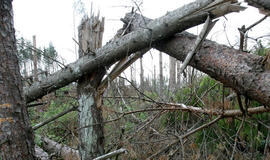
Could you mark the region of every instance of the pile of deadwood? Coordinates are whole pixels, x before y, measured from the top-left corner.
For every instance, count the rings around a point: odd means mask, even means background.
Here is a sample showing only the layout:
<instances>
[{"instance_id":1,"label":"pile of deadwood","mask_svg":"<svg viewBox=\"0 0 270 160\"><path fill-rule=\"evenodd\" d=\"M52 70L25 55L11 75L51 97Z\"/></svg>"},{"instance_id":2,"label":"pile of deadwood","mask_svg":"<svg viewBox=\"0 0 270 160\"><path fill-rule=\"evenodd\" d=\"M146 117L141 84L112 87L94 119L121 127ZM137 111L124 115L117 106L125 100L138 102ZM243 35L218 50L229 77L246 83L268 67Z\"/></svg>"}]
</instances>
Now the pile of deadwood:
<instances>
[{"instance_id":1,"label":"pile of deadwood","mask_svg":"<svg viewBox=\"0 0 270 160\"><path fill-rule=\"evenodd\" d=\"M270 72L262 62L264 58L241 51L204 39L211 29L211 25L214 25L216 17L217 18L233 12L238 12L246 9L235 0L197 0L197 1L170 12L159 18L152 20L136 13L128 13L122 20L124 24L123 28L119 30L117 37L96 51L99 56L94 58L87 56L83 57L59 71L53 74L40 82L36 82L31 86L24 90L26 100L28 103L34 101L43 96L70 83L75 81L83 75L92 72L101 65L110 66L118 61L124 60L123 64L128 64L134 62L138 57L147 52L150 48L154 48L167 54L181 61L185 61L190 65L224 84L224 85L233 89L239 94L244 95L248 98L255 100L266 106L270 103ZM43 159L48 159L46 152L57 153L65 159L79 159L78 151L57 143L45 137L42 139L44 152L41 148L36 147L37 155ZM267 0L246 0L249 4L258 8L267 15L270 8L270 2ZM203 36L196 36L186 32L185 30L203 23L209 23L206 26L206 31L201 34ZM237 110L231 110L220 113L218 112L201 110L207 114L211 114L215 113L217 115L226 113L226 116L238 116L244 113ZM248 110L249 114L256 114L270 111L270 109L265 107L249 108ZM100 157L96 159L105 159L111 156L126 152L124 148ZM200 112L199 108L184 108L182 105L183 109ZM187 62L188 55L193 55ZM129 55L129 60L124 58Z\"/></svg>"}]
</instances>

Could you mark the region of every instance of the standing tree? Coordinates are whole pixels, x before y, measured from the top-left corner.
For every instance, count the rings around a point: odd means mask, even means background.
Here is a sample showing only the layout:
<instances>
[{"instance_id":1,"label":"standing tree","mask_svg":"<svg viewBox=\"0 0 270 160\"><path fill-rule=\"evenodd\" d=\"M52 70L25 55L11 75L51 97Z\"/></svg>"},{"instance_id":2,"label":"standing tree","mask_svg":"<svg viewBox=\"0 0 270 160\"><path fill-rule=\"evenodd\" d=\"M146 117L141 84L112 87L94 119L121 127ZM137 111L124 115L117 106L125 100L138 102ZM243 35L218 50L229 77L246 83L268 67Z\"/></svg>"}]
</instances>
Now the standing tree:
<instances>
[{"instance_id":1,"label":"standing tree","mask_svg":"<svg viewBox=\"0 0 270 160\"><path fill-rule=\"evenodd\" d=\"M144 90L144 73L143 64L143 60L141 56L140 61L140 86L142 93Z\"/></svg>"},{"instance_id":2,"label":"standing tree","mask_svg":"<svg viewBox=\"0 0 270 160\"><path fill-rule=\"evenodd\" d=\"M160 85L159 88L160 86L159 91L160 97L163 93L164 82L163 75L163 63L162 56L162 52L160 52L159 55L159 76Z\"/></svg>"},{"instance_id":3,"label":"standing tree","mask_svg":"<svg viewBox=\"0 0 270 160\"><path fill-rule=\"evenodd\" d=\"M55 69L54 65L55 67L54 59L55 61L58 57L58 54L56 50L55 49L55 48L51 42L50 41L49 46L48 48L44 48L43 53L43 59L45 63L45 70L50 73L52 71L53 73Z\"/></svg>"},{"instance_id":4,"label":"standing tree","mask_svg":"<svg viewBox=\"0 0 270 160\"><path fill-rule=\"evenodd\" d=\"M0 119L0 145L1 155L2 159L7 160L34 160L34 146L33 133L29 123L29 119L25 103L23 96L21 76L19 70L18 59L16 55L17 51L16 46L15 32L13 24L13 19L12 0L0 0L0 11L1 15L0 20L0 42L0 56L1 54L0 63Z\"/></svg>"},{"instance_id":5,"label":"standing tree","mask_svg":"<svg viewBox=\"0 0 270 160\"><path fill-rule=\"evenodd\" d=\"M176 84L176 59L174 57L170 57L169 68L170 71L168 72L170 73L169 78L169 87L170 91L174 91Z\"/></svg>"},{"instance_id":6,"label":"standing tree","mask_svg":"<svg viewBox=\"0 0 270 160\"><path fill-rule=\"evenodd\" d=\"M31 47L31 42L30 42L26 40L22 37L17 40L17 50L18 48L17 56L19 60L19 65L21 69L23 68L22 74L23 72L24 77L27 77L28 76L27 65L28 61L31 60L32 55L31 54L31 50L30 45Z\"/></svg>"}]
</instances>

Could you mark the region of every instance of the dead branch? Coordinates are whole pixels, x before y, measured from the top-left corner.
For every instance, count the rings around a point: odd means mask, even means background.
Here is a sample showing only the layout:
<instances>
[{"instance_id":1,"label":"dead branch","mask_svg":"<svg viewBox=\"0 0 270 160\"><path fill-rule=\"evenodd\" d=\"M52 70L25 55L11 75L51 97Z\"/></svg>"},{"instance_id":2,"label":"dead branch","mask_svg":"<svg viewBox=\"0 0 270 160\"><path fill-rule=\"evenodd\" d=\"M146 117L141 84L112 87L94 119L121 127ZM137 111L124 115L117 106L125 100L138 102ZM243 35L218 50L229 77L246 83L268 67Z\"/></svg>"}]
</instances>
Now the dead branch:
<instances>
[{"instance_id":1,"label":"dead branch","mask_svg":"<svg viewBox=\"0 0 270 160\"><path fill-rule=\"evenodd\" d=\"M105 160L113 157L123 153L127 153L127 149L122 148L117 150L116 150L112 152L106 154L98 157L92 160Z\"/></svg>"},{"instance_id":2,"label":"dead branch","mask_svg":"<svg viewBox=\"0 0 270 160\"><path fill-rule=\"evenodd\" d=\"M235 136L234 144L232 154L230 160L233 160L234 159L234 155L236 150L237 140L240 132L243 127L243 125L245 121L246 116L244 115L243 114L243 118L241 122L240 127L239 127Z\"/></svg>"},{"instance_id":3,"label":"dead branch","mask_svg":"<svg viewBox=\"0 0 270 160\"><path fill-rule=\"evenodd\" d=\"M182 73L185 69L190 61L194 55L199 49L201 46L201 45L207 36L208 34L214 26L217 21L212 22L209 16L208 16L206 20L202 30L201 32L197 38L195 42L195 44L191 51L188 53L180 69L179 73L182 74Z\"/></svg>"},{"instance_id":4,"label":"dead branch","mask_svg":"<svg viewBox=\"0 0 270 160\"><path fill-rule=\"evenodd\" d=\"M75 111L76 111L78 107L76 106L75 106L71 108L56 115L46 120L45 121L38 124L33 127L33 130L36 130L45 125L61 117L70 112Z\"/></svg>"},{"instance_id":5,"label":"dead branch","mask_svg":"<svg viewBox=\"0 0 270 160\"><path fill-rule=\"evenodd\" d=\"M174 145L180 142L180 140L186 138L191 135L213 124L222 118L222 116L218 116L218 117L208 123L205 124L181 136L176 140L169 144L164 148L163 148L154 154L147 158L149 160L153 159L154 158L162 153L167 150Z\"/></svg>"},{"instance_id":6,"label":"dead branch","mask_svg":"<svg viewBox=\"0 0 270 160\"><path fill-rule=\"evenodd\" d=\"M43 143L42 145L43 149L49 152L50 153L54 153L59 154L57 155L61 157L65 160L69 160L71 159L74 160L80 160L79 154L78 150L73 149L65 145L61 144L58 143L46 137L42 137L41 139Z\"/></svg>"}]
</instances>

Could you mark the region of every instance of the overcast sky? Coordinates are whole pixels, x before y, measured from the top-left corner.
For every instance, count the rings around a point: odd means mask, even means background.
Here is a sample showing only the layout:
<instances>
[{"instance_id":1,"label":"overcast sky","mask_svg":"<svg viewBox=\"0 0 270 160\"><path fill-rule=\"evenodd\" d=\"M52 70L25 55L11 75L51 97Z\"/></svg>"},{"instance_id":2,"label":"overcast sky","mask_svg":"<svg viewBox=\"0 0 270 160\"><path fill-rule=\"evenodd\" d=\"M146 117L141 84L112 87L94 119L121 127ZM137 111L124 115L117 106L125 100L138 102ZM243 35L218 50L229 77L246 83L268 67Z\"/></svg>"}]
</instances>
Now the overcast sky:
<instances>
[{"instance_id":1,"label":"overcast sky","mask_svg":"<svg viewBox=\"0 0 270 160\"><path fill-rule=\"evenodd\" d=\"M75 61L74 46L74 42L72 39L74 36L74 25L73 8L74 0L14 0L13 3L15 28L17 32L17 35L22 36L31 41L33 35L36 35L37 39L37 46L39 47L48 46L49 42L52 42L58 52L66 61L68 63ZM104 40L103 44L112 38L118 29L122 26L122 22L118 20L125 15L125 13L131 10L131 6L135 5L133 0L81 0L85 3L86 12L90 12L90 5L92 1L95 11L100 10L101 15L105 17L105 25ZM211 32L208 38L220 42L218 43L229 44L225 37L224 26L226 26L226 29L231 45L238 41L239 34L237 29L243 25L248 26L263 17L255 8L249 7L245 12L226 15L226 18L220 18L220 20ZM168 0L164 1L154 0L144 0L140 7L142 14L150 18L157 18L163 15L168 11L171 11L194 0ZM253 29L249 34L251 36L257 37L262 35L269 34L270 29L269 20L266 21ZM154 65L158 65L157 61L157 57L149 54L143 59L151 59L152 62L144 69L151 71ZM75 26L76 30L82 16L77 13L75 19ZM200 31L200 27L195 27L189 31L195 34ZM136 0L139 5L142 0Z\"/></svg>"}]
</instances>

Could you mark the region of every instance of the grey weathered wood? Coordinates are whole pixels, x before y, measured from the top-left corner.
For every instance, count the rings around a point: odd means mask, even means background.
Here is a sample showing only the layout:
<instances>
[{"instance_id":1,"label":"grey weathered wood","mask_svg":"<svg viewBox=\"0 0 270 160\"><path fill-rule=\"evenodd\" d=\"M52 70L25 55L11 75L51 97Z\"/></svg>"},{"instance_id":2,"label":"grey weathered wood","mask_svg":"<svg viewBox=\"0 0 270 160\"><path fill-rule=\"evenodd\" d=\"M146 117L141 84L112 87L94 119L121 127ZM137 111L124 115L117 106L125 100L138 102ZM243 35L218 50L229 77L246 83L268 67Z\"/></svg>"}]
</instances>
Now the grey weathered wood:
<instances>
[{"instance_id":1,"label":"grey weathered wood","mask_svg":"<svg viewBox=\"0 0 270 160\"><path fill-rule=\"evenodd\" d=\"M73 149L68 146L58 143L46 137L42 137L41 140L43 143L42 148L49 153L57 153L58 155L59 156L65 160L71 160L69 159L76 160L80 160L80 158L78 150Z\"/></svg>"},{"instance_id":2,"label":"grey weathered wood","mask_svg":"<svg viewBox=\"0 0 270 160\"><path fill-rule=\"evenodd\" d=\"M97 56L87 55L81 58L75 62L70 64L63 69L53 74L40 82L35 82L31 87L25 88L24 92L27 103L33 101L39 98L76 80L82 76L95 70L100 66L110 65L130 54L135 52L148 46L154 42L165 38L171 36L175 33L187 29L192 26L197 25L204 22L191 22L186 26L181 23L181 20L187 17L191 14L199 11L215 0L198 0L198 1L191 3L173 11L162 17L148 24L146 28L142 28L135 32L126 35L112 42L107 44L103 47L95 51ZM200 12L200 16L206 13L204 12Z\"/></svg>"},{"instance_id":3,"label":"grey weathered wood","mask_svg":"<svg viewBox=\"0 0 270 160\"><path fill-rule=\"evenodd\" d=\"M114 151L101 156L94 159L92 160L105 160L113 157L123 153L127 152L127 150L123 148L119 149Z\"/></svg>"},{"instance_id":4,"label":"grey weathered wood","mask_svg":"<svg viewBox=\"0 0 270 160\"><path fill-rule=\"evenodd\" d=\"M105 74L105 66L100 66L94 71L79 78L77 87L79 107L78 106L79 114L79 128L83 128L78 131L80 144L79 145L79 151L81 160L87 160L92 159L105 153L104 148L104 131L102 112L102 96L97 90L98 87L102 79ZM98 15L90 15L90 17L83 20L79 27L78 31L79 35L79 45L80 43L79 58L80 58L88 54L96 54L93 56L99 56L100 53L93 53L96 49L102 47L102 39L104 28L104 17L100 20ZM96 124L98 125L91 125ZM90 127L83 127L88 126Z\"/></svg>"}]
</instances>

